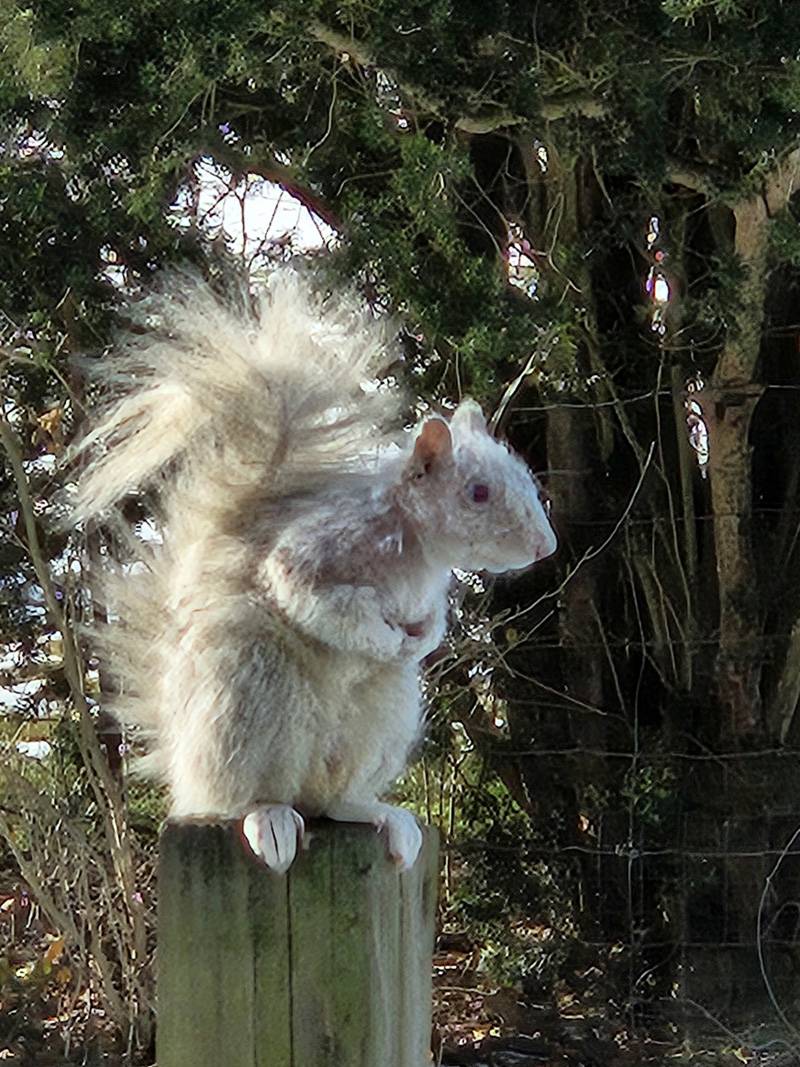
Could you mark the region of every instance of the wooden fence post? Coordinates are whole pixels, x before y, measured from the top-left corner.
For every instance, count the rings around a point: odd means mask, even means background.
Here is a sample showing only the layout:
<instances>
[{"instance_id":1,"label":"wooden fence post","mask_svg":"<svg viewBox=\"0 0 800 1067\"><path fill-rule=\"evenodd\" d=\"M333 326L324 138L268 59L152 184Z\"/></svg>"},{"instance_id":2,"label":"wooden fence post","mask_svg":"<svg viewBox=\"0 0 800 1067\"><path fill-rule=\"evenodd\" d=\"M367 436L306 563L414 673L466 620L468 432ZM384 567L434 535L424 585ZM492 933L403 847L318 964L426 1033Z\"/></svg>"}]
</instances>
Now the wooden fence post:
<instances>
[{"instance_id":1,"label":"wooden fence post","mask_svg":"<svg viewBox=\"0 0 800 1067\"><path fill-rule=\"evenodd\" d=\"M436 832L426 828L422 853L412 871L400 874L386 856L384 843L370 827L321 822L309 824L310 847L299 855L287 876L275 876L250 855L235 822L175 821L162 833L160 858L157 1067L426 1067L430 1064L431 966L438 873Z\"/></svg>"}]
</instances>

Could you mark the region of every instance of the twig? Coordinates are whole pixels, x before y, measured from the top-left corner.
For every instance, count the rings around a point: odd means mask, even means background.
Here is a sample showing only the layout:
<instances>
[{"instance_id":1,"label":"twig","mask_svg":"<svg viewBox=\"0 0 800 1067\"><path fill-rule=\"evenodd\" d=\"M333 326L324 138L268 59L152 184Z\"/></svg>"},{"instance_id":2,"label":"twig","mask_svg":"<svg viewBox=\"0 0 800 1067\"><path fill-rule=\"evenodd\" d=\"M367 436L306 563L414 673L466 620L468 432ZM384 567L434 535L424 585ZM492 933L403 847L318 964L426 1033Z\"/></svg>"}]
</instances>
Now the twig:
<instances>
[{"instance_id":1,"label":"twig","mask_svg":"<svg viewBox=\"0 0 800 1067\"><path fill-rule=\"evenodd\" d=\"M147 954L146 935L142 914L135 897L134 862L124 822L122 797L101 749L83 687L83 671L73 632L68 625L57 597L39 535L32 496L18 436L4 415L0 414L0 443L5 451L13 474L27 538L27 548L52 621L62 636L64 671L73 701L79 715L78 744L102 818L102 823L116 877L120 885L133 939L132 950L139 961L145 959Z\"/></svg>"},{"instance_id":2,"label":"twig","mask_svg":"<svg viewBox=\"0 0 800 1067\"><path fill-rule=\"evenodd\" d=\"M790 852L795 842L800 836L800 825L795 830L782 850L765 881L759 904L756 927L757 950L760 969L765 988L776 1013L788 1032L800 1039L800 1030L791 1022L778 1001L770 979L767 972L763 942L763 931L764 915L767 897L772 886L772 882L778 871L784 859ZM794 1045L793 1050L795 1054L800 1056L800 1046Z\"/></svg>"},{"instance_id":3,"label":"twig","mask_svg":"<svg viewBox=\"0 0 800 1067\"><path fill-rule=\"evenodd\" d=\"M531 604L504 620L505 624L513 622L533 610L545 601L559 596L567 585L584 565L598 556L604 551L614 538L630 513L641 489L651 462L655 447L655 440L650 445L640 472L639 478L626 506L609 534L599 546L587 549L577 563L556 588L543 594Z\"/></svg>"}]
</instances>

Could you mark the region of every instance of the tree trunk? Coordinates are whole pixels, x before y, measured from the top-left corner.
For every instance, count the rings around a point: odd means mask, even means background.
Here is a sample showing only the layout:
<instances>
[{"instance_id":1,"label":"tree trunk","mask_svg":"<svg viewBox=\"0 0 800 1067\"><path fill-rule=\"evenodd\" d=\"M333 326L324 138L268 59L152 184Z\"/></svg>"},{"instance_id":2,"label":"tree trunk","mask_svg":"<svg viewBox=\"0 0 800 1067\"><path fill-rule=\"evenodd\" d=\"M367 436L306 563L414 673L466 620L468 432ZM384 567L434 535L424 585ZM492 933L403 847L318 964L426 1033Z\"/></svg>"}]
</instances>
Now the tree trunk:
<instances>
[{"instance_id":1,"label":"tree trunk","mask_svg":"<svg viewBox=\"0 0 800 1067\"><path fill-rule=\"evenodd\" d=\"M734 248L748 275L740 291L740 303L703 404L709 430L709 460L719 602L719 641L717 668L719 699L724 719L720 726L721 737L733 743L761 727L761 703L759 689L762 649L758 621L757 578L751 545L752 500L750 426L752 415L763 389L753 381L759 356L764 309L768 216L764 198L757 196L734 206L735 231Z\"/></svg>"}]
</instances>

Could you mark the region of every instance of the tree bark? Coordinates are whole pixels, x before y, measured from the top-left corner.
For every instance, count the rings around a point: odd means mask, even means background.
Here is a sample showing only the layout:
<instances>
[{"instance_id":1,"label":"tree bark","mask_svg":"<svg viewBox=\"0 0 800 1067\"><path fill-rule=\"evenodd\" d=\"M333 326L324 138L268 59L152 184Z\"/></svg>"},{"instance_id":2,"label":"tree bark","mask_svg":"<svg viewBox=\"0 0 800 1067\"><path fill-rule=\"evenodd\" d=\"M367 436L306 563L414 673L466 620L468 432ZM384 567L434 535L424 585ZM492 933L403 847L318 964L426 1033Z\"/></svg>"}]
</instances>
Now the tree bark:
<instances>
[{"instance_id":1,"label":"tree bark","mask_svg":"<svg viewBox=\"0 0 800 1067\"><path fill-rule=\"evenodd\" d=\"M719 622L719 642L716 667L718 691L722 713L721 734L732 742L761 728L760 680L762 644L757 623L758 608L756 574L751 542L752 496L750 425L753 412L764 389L753 381L759 356L764 312L765 276L769 218L765 199L760 195L734 205L735 226L734 251L747 272L741 291L739 304L703 403L709 434L709 463L718 586Z\"/></svg>"}]
</instances>

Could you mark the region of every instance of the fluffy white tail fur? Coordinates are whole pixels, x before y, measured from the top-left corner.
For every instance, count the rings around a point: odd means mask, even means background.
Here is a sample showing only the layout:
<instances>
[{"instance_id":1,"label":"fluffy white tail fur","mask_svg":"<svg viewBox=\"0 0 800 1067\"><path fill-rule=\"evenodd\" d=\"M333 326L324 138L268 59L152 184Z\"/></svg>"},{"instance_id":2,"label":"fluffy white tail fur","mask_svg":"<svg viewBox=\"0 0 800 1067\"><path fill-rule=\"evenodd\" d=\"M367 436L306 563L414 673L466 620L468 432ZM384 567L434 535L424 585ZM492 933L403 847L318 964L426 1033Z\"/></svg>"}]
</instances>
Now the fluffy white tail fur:
<instances>
[{"instance_id":1,"label":"fluffy white tail fur","mask_svg":"<svg viewBox=\"0 0 800 1067\"><path fill-rule=\"evenodd\" d=\"M375 319L346 302L324 305L297 273L278 270L258 300L241 293L235 307L221 300L204 281L191 274L168 274L154 294L133 308L143 332L128 332L111 359L100 361L95 377L107 397L93 427L74 448L73 457L89 458L73 506L77 522L99 515L130 492L143 488L177 459L184 479L194 491L218 476L234 495L245 498L252 492L273 498L311 489L376 445L376 428L398 413L399 397L380 391L366 393L361 386L377 372L385 355L385 331Z\"/></svg>"}]
</instances>

